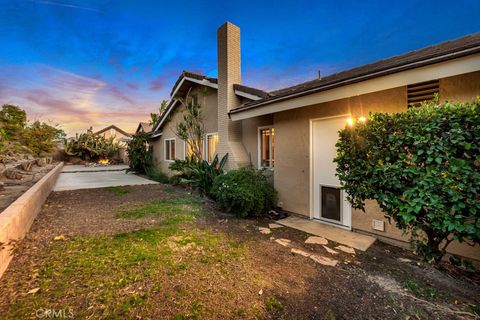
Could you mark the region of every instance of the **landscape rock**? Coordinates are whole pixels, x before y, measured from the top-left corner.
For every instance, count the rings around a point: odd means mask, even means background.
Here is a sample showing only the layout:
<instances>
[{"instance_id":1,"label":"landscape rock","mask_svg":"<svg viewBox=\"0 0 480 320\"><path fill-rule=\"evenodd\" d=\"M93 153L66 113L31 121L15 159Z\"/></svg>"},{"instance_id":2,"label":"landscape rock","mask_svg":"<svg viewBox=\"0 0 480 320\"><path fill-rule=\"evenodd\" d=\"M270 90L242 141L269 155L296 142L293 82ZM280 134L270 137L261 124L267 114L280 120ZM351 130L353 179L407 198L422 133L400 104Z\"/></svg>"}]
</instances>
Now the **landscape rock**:
<instances>
[{"instance_id":1,"label":"landscape rock","mask_svg":"<svg viewBox=\"0 0 480 320\"><path fill-rule=\"evenodd\" d=\"M257 228L259 229L260 233L265 234L270 234L271 232L272 231L268 228L262 227Z\"/></svg>"},{"instance_id":2,"label":"landscape rock","mask_svg":"<svg viewBox=\"0 0 480 320\"><path fill-rule=\"evenodd\" d=\"M353 254L355 254L355 250L353 248L346 246L340 245L334 248L341 251L342 251L346 253Z\"/></svg>"},{"instance_id":3,"label":"landscape rock","mask_svg":"<svg viewBox=\"0 0 480 320\"><path fill-rule=\"evenodd\" d=\"M309 257L311 254L305 251L298 249L292 248L291 251L292 254L296 254L301 255L305 257Z\"/></svg>"},{"instance_id":4,"label":"landscape rock","mask_svg":"<svg viewBox=\"0 0 480 320\"><path fill-rule=\"evenodd\" d=\"M324 245L328 244L328 240L322 237L316 236L311 236L306 239L305 243L310 244L315 244Z\"/></svg>"},{"instance_id":5,"label":"landscape rock","mask_svg":"<svg viewBox=\"0 0 480 320\"><path fill-rule=\"evenodd\" d=\"M37 166L42 167L46 166L47 164L46 158L40 158L36 160L36 162Z\"/></svg>"},{"instance_id":6,"label":"landscape rock","mask_svg":"<svg viewBox=\"0 0 480 320\"><path fill-rule=\"evenodd\" d=\"M290 245L291 241L292 240L287 239L283 239L284 238L280 239L277 239L274 241L281 245L287 247Z\"/></svg>"},{"instance_id":7,"label":"landscape rock","mask_svg":"<svg viewBox=\"0 0 480 320\"><path fill-rule=\"evenodd\" d=\"M270 223L269 226L270 229L273 229L282 228L283 226L279 224L274 223Z\"/></svg>"},{"instance_id":8,"label":"landscape rock","mask_svg":"<svg viewBox=\"0 0 480 320\"><path fill-rule=\"evenodd\" d=\"M23 176L19 170L14 168L10 168L5 171L5 175L8 179L15 180L21 180Z\"/></svg>"},{"instance_id":9,"label":"landscape rock","mask_svg":"<svg viewBox=\"0 0 480 320\"><path fill-rule=\"evenodd\" d=\"M310 258L316 262L323 265L330 266L336 266L338 262L338 260L332 259L325 257L317 255L310 255Z\"/></svg>"},{"instance_id":10,"label":"landscape rock","mask_svg":"<svg viewBox=\"0 0 480 320\"><path fill-rule=\"evenodd\" d=\"M323 244L323 248L329 253L334 255L338 254L338 252L324 245Z\"/></svg>"},{"instance_id":11,"label":"landscape rock","mask_svg":"<svg viewBox=\"0 0 480 320\"><path fill-rule=\"evenodd\" d=\"M32 161L26 160L28 161L24 161L20 163L19 168L20 169L24 171L31 171L32 169L32 167L34 163L34 161Z\"/></svg>"}]
</instances>

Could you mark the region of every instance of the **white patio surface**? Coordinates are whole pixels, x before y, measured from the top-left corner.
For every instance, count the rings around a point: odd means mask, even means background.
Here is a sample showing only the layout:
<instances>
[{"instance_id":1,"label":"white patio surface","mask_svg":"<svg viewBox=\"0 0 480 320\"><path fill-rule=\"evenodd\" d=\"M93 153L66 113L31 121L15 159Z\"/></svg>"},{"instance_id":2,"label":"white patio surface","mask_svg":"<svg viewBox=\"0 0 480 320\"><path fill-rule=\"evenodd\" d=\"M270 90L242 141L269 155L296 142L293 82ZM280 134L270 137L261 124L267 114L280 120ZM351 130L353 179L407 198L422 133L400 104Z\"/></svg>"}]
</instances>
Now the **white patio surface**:
<instances>
[{"instance_id":1,"label":"white patio surface","mask_svg":"<svg viewBox=\"0 0 480 320\"><path fill-rule=\"evenodd\" d=\"M157 184L157 182L143 178L134 174L125 171L128 166L123 166L117 165L113 166L93 167L80 166L65 166L58 178L58 179L52 191L60 191L99 188L117 186L141 185L152 184Z\"/></svg>"}]
</instances>

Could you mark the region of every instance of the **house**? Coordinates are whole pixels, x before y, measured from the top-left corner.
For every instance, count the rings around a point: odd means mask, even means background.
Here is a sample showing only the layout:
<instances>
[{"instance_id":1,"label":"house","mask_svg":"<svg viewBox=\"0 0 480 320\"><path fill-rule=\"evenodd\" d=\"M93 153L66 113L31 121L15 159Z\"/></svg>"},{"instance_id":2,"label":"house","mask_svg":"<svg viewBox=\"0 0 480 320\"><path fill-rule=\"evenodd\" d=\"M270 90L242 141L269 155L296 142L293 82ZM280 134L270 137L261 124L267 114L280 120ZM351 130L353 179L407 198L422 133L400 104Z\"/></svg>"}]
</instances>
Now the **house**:
<instances>
[{"instance_id":1,"label":"house","mask_svg":"<svg viewBox=\"0 0 480 320\"><path fill-rule=\"evenodd\" d=\"M132 134L128 133L125 131L114 125L110 125L94 133L96 135L101 135L106 138L108 139L112 137L113 137L116 142L119 143L120 146L124 146L126 142L127 142L131 139L132 135Z\"/></svg>"},{"instance_id":2,"label":"house","mask_svg":"<svg viewBox=\"0 0 480 320\"><path fill-rule=\"evenodd\" d=\"M150 123L146 122L140 122L136 130L135 134L144 133L150 133L152 130L152 125Z\"/></svg>"},{"instance_id":3,"label":"house","mask_svg":"<svg viewBox=\"0 0 480 320\"><path fill-rule=\"evenodd\" d=\"M351 208L339 186L333 161L338 133L351 118L361 118L372 112L403 112L412 104L432 98L438 92L441 101L470 101L480 95L480 33L467 36L320 78L279 90L268 92L242 85L240 42L240 29L228 21L218 29L218 79L186 71L181 74L172 89L170 103L153 132L154 157L162 170L169 172L168 166L176 158L183 159L188 151L184 143L175 134L175 126L181 116L182 105L177 98L184 97L188 93L196 98L202 107L205 127L204 149L205 159L210 160L214 154L222 155L229 153L228 169L250 165L256 168L265 168L273 173L275 187L279 194L279 206L284 210L302 217L348 230L372 235L387 242L405 246L408 240L401 231L387 221L374 201L367 202L366 213ZM452 242L448 250L462 256L480 260L480 248Z\"/></svg>"}]
</instances>

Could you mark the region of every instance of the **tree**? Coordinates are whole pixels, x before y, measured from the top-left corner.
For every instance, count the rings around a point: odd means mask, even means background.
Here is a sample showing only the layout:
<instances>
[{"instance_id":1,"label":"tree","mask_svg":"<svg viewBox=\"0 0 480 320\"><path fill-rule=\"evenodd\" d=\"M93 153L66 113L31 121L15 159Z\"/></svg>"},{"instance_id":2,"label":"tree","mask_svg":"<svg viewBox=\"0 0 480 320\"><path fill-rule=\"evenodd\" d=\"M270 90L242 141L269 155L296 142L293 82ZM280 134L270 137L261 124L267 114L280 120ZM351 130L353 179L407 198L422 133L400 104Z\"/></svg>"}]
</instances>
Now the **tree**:
<instances>
[{"instance_id":1,"label":"tree","mask_svg":"<svg viewBox=\"0 0 480 320\"><path fill-rule=\"evenodd\" d=\"M365 199L374 199L386 215L393 218L398 228L411 233L416 250L428 261L439 262L445 253L447 246L454 240L480 243L480 99L473 103L446 103L439 105L433 102L424 104L419 108L411 108L403 113L392 114L378 113L372 114L366 123L359 123L340 131L340 138L337 144L337 174L353 208L364 210Z\"/></svg>"},{"instance_id":2,"label":"tree","mask_svg":"<svg viewBox=\"0 0 480 320\"><path fill-rule=\"evenodd\" d=\"M13 105L5 104L0 111L0 122L1 134L3 139L10 140L17 140L21 137L27 121L26 112L19 107Z\"/></svg>"},{"instance_id":3,"label":"tree","mask_svg":"<svg viewBox=\"0 0 480 320\"><path fill-rule=\"evenodd\" d=\"M191 153L191 157L197 160L201 160L203 157L203 144L204 128L201 107L198 102L197 96L193 95L191 97L190 90L187 94L185 99L179 97L178 99L185 109L182 115L182 120L176 124L176 135L188 145L188 149Z\"/></svg>"},{"instance_id":4,"label":"tree","mask_svg":"<svg viewBox=\"0 0 480 320\"><path fill-rule=\"evenodd\" d=\"M167 106L167 101L165 100L164 99L161 103L158 113L150 113L150 119L149 124L153 127L157 126L156 125L160 119L160 118L166 110Z\"/></svg>"},{"instance_id":5,"label":"tree","mask_svg":"<svg viewBox=\"0 0 480 320\"><path fill-rule=\"evenodd\" d=\"M59 135L59 131L64 132L62 130L43 122L36 121L24 129L23 135L24 143L32 152L38 156L45 154L51 153L55 148L55 141L58 135Z\"/></svg>"},{"instance_id":6,"label":"tree","mask_svg":"<svg viewBox=\"0 0 480 320\"><path fill-rule=\"evenodd\" d=\"M129 161L129 167L128 171L131 171L139 173L147 173L148 169L152 164L152 153L148 146L148 141L149 137L148 133L138 133L132 137L132 138L128 143L127 150Z\"/></svg>"}]
</instances>

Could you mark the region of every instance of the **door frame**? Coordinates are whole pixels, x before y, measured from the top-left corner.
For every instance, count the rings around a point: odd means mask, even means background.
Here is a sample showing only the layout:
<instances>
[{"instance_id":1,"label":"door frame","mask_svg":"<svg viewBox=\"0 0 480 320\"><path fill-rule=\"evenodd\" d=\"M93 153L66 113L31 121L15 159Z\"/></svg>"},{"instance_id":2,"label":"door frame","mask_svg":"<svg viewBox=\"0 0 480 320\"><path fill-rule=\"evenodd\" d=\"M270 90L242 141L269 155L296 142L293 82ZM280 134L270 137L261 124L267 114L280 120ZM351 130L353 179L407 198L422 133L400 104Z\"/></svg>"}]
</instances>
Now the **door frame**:
<instances>
[{"instance_id":1,"label":"door frame","mask_svg":"<svg viewBox=\"0 0 480 320\"><path fill-rule=\"evenodd\" d=\"M314 153L313 132L313 128L314 122L331 119L347 117L351 117L351 114L343 114L339 115L325 117L313 118L309 120L309 151L310 155L309 164L309 177L310 181L309 186L309 194L310 202L309 200L310 210L310 219L326 224L334 226L340 228L350 230L352 229L352 219L351 208L350 211L350 223L347 225L330 221L327 219L318 219L314 217L314 196L313 192L314 186ZM343 203L342 201L341 211L342 221L345 211L343 208ZM341 196L344 201L344 191L340 189Z\"/></svg>"}]
</instances>

